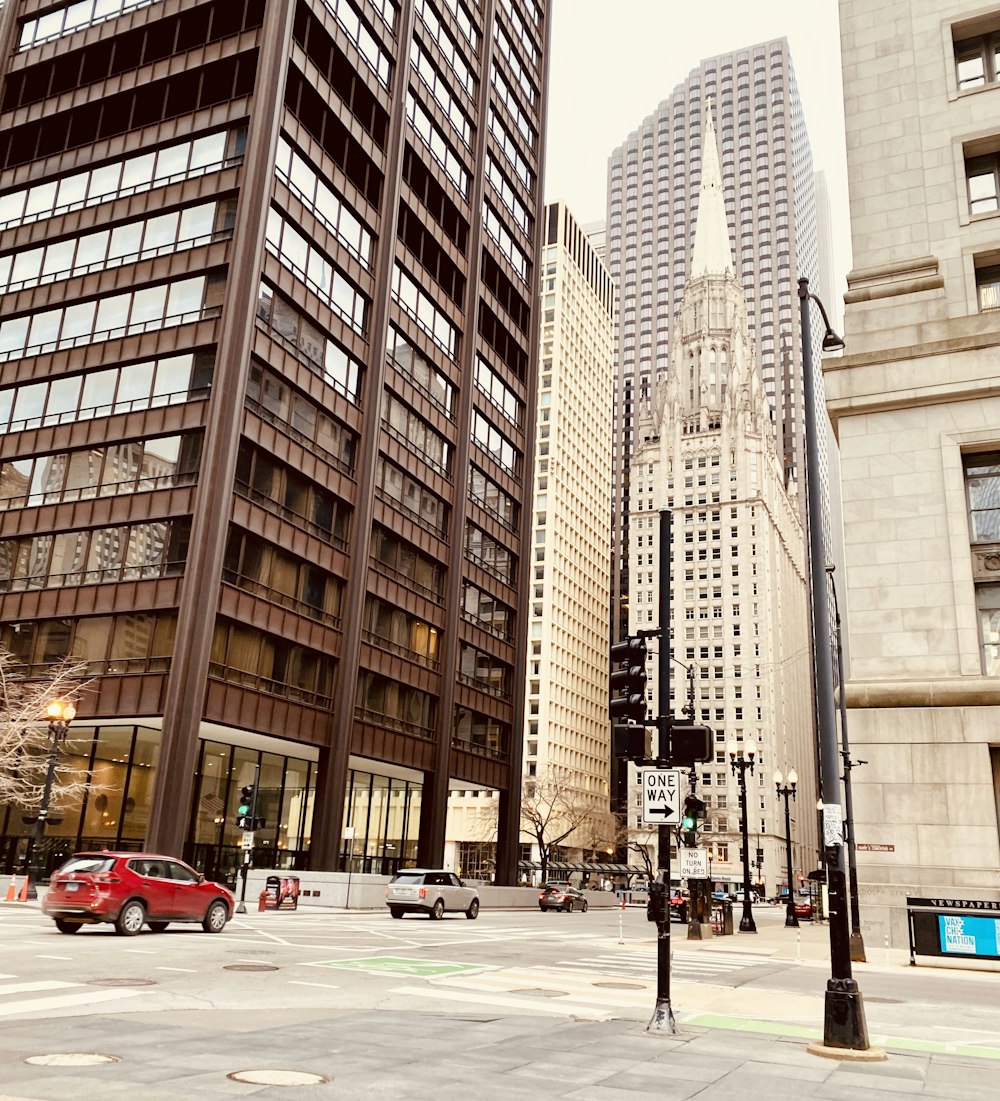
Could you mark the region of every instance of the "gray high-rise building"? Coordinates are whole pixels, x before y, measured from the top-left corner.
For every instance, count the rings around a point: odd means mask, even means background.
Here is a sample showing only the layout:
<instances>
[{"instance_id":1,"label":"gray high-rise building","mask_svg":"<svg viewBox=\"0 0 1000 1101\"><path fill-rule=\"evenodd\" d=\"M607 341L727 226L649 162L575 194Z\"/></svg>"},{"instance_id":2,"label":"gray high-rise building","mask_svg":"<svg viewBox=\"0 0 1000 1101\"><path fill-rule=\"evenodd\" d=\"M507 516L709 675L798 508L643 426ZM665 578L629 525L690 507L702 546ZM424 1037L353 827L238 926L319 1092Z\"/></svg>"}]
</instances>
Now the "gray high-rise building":
<instances>
[{"instance_id":1,"label":"gray high-rise building","mask_svg":"<svg viewBox=\"0 0 1000 1101\"><path fill-rule=\"evenodd\" d=\"M689 270L700 182L702 133L706 99L711 100L719 139L721 169L730 236L746 300L750 334L756 346L787 488L804 478L803 397L796 278L817 276L817 234L812 158L787 41L783 37L704 60L611 155L609 162L606 261L619 290L614 460L613 537L613 633L619 637L628 630L629 461L636 444L634 414L649 400L655 381L667 374L669 338ZM707 501L708 487L695 487L698 498Z\"/></svg>"}]
</instances>

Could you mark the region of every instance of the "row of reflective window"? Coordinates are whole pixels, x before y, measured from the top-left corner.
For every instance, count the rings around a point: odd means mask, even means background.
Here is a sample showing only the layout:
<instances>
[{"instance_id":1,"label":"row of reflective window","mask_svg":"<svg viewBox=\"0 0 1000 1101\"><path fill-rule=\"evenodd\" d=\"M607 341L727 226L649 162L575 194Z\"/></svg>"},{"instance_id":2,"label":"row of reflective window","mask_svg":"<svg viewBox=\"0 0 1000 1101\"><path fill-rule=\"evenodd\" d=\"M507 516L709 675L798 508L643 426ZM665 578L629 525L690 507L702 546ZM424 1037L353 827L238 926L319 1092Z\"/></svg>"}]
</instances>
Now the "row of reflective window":
<instances>
[{"instance_id":1,"label":"row of reflective window","mask_svg":"<svg viewBox=\"0 0 1000 1101\"><path fill-rule=\"evenodd\" d=\"M200 246L231 237L236 215L236 198L194 206L117 226L111 230L100 230L0 256L0 294L63 280Z\"/></svg>"},{"instance_id":2,"label":"row of reflective window","mask_svg":"<svg viewBox=\"0 0 1000 1101\"><path fill-rule=\"evenodd\" d=\"M145 288L16 317L0 322L0 362L31 354L35 355L199 320L207 311L220 309L225 286L225 276L220 274L172 281Z\"/></svg>"},{"instance_id":3,"label":"row of reflective window","mask_svg":"<svg viewBox=\"0 0 1000 1101\"><path fill-rule=\"evenodd\" d=\"M166 436L16 459L0 464L0 510L19 508L155 490L194 483L200 464L202 439L201 432L182 435Z\"/></svg>"},{"instance_id":4,"label":"row of reflective window","mask_svg":"<svg viewBox=\"0 0 1000 1101\"><path fill-rule=\"evenodd\" d=\"M190 535L191 517L183 517L138 524L29 536L19 539L0 540L0 590L13 591L158 578L183 571Z\"/></svg>"},{"instance_id":5,"label":"row of reflective window","mask_svg":"<svg viewBox=\"0 0 1000 1101\"><path fill-rule=\"evenodd\" d=\"M40 427L81 421L178 403L206 395L212 380L214 353L185 353L91 372L42 380L0 390L0 433L17 432Z\"/></svg>"},{"instance_id":6,"label":"row of reflective window","mask_svg":"<svg viewBox=\"0 0 1000 1101\"><path fill-rule=\"evenodd\" d=\"M18 46L19 52L90 26L115 18L124 13L139 8L149 6L158 0L79 0L77 2L62 6L38 18L23 21Z\"/></svg>"},{"instance_id":7,"label":"row of reflective window","mask_svg":"<svg viewBox=\"0 0 1000 1101\"><path fill-rule=\"evenodd\" d=\"M123 158L110 163L0 195L0 228L31 222L145 191L183 179L194 178L240 162L245 151L246 129L241 127L228 132L224 131L172 144L155 151Z\"/></svg>"}]
</instances>

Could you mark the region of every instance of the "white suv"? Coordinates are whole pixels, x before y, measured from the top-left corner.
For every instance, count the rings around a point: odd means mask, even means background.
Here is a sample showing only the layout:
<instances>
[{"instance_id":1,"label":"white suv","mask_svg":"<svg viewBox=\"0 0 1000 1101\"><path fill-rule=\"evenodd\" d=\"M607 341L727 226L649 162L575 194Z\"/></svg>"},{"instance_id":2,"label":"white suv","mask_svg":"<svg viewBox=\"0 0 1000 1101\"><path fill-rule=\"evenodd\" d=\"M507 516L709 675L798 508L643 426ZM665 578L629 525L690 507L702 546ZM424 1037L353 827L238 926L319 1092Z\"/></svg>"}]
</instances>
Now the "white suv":
<instances>
[{"instance_id":1,"label":"white suv","mask_svg":"<svg viewBox=\"0 0 1000 1101\"><path fill-rule=\"evenodd\" d=\"M439 869L404 869L394 876L385 889L387 906L392 917L398 919L405 913L423 913L433 919L441 919L446 911L463 912L468 919L474 919L478 916L480 905L477 889L465 885L453 872Z\"/></svg>"}]
</instances>

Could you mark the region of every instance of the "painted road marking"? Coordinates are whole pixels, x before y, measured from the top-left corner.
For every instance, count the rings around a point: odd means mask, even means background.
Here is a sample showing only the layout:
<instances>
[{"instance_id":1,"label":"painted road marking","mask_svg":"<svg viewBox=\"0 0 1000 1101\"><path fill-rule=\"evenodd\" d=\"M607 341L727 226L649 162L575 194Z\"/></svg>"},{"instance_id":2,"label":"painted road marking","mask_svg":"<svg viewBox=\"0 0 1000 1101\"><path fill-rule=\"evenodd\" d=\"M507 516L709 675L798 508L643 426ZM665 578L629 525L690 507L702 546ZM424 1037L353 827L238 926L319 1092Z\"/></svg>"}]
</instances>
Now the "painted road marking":
<instances>
[{"instance_id":1,"label":"painted road marking","mask_svg":"<svg viewBox=\"0 0 1000 1101\"><path fill-rule=\"evenodd\" d=\"M407 975L422 977L431 977L483 970L489 965L452 963L441 961L386 956L361 958L345 960L319 961L308 965L363 971L374 974Z\"/></svg>"}]
</instances>

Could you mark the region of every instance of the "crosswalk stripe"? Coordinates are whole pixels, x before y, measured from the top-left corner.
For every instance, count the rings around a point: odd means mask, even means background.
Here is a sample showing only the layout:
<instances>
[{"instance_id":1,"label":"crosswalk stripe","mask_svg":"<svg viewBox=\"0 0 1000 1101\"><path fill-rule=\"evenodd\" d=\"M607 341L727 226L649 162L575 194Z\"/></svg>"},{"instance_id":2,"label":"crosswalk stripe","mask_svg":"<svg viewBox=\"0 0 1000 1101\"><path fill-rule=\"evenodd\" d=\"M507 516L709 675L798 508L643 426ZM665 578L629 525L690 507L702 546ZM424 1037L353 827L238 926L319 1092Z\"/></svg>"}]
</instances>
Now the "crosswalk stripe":
<instances>
[{"instance_id":1,"label":"crosswalk stripe","mask_svg":"<svg viewBox=\"0 0 1000 1101\"><path fill-rule=\"evenodd\" d=\"M0 1004L0 1015L7 1016L59 1009L121 999L133 996L141 992L137 990L95 990L66 994L54 997L31 999Z\"/></svg>"},{"instance_id":2,"label":"crosswalk stripe","mask_svg":"<svg viewBox=\"0 0 1000 1101\"><path fill-rule=\"evenodd\" d=\"M40 981L0 984L0 995L6 995L49 990L66 989L80 985L76 983L51 980Z\"/></svg>"}]
</instances>

